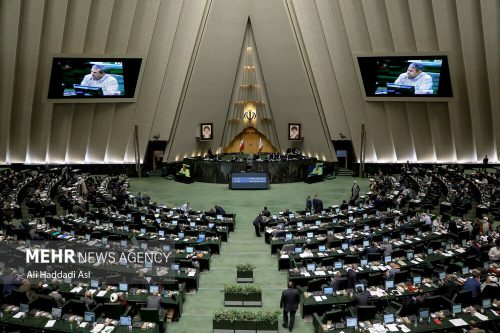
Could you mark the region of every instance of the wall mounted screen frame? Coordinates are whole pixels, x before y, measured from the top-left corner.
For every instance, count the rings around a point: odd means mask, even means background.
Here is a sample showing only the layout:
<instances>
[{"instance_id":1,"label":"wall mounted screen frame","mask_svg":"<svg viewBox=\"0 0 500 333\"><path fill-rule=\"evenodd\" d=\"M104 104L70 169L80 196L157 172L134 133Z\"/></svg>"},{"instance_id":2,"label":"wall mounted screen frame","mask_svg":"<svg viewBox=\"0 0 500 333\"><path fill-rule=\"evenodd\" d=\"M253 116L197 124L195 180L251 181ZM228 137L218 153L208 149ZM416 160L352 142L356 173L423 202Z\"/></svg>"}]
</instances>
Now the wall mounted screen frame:
<instances>
[{"instance_id":1,"label":"wall mounted screen frame","mask_svg":"<svg viewBox=\"0 0 500 333\"><path fill-rule=\"evenodd\" d=\"M127 103L136 102L142 81L145 64L145 57L141 55L101 54L52 54L48 60L47 68L49 72L47 76L46 85L44 91L44 103ZM103 64L108 70L113 77L117 78L119 95L93 96L84 92L87 96L80 95L80 96L75 95L77 89L86 89L78 87L83 82L85 75L90 74L93 64Z\"/></svg>"},{"instance_id":2,"label":"wall mounted screen frame","mask_svg":"<svg viewBox=\"0 0 500 333\"><path fill-rule=\"evenodd\" d=\"M352 53L359 85L364 101L372 101L419 102L446 102L453 99L452 74L450 68L454 67L450 65L453 61L453 57L449 52L435 51L429 52L405 52L383 53ZM441 64L438 75L432 74L434 80L437 75L439 84L434 86L434 88L438 87L437 94L422 94L418 95L404 96L381 94L375 94L378 88L377 83L381 86L384 84L370 81L377 80L378 70L374 68L372 72L363 71L363 64L360 64L360 60L375 63L379 60L386 61L395 65L394 73L389 74L390 77L387 83L394 83L398 77L395 72L400 74L406 72L406 69L412 60L433 60L435 59L444 59ZM424 62L424 73L427 70Z\"/></svg>"}]
</instances>

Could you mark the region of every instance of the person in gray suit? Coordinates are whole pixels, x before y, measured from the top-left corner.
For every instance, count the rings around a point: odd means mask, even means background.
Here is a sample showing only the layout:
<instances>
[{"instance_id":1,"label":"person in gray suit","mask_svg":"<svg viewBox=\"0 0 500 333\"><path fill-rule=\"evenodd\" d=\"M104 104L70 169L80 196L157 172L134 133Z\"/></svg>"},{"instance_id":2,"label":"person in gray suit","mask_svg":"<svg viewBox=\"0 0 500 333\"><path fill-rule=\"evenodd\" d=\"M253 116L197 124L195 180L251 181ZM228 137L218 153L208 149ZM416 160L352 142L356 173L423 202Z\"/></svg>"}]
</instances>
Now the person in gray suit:
<instances>
[{"instance_id":1,"label":"person in gray suit","mask_svg":"<svg viewBox=\"0 0 500 333\"><path fill-rule=\"evenodd\" d=\"M282 326L289 329L289 332L292 332L294 324L296 311L300 302L300 297L299 290L294 287L293 282L289 281L288 284L288 288L282 292L280 304L280 308L283 308L283 322ZM290 313L290 321L288 321L288 313Z\"/></svg>"}]
</instances>

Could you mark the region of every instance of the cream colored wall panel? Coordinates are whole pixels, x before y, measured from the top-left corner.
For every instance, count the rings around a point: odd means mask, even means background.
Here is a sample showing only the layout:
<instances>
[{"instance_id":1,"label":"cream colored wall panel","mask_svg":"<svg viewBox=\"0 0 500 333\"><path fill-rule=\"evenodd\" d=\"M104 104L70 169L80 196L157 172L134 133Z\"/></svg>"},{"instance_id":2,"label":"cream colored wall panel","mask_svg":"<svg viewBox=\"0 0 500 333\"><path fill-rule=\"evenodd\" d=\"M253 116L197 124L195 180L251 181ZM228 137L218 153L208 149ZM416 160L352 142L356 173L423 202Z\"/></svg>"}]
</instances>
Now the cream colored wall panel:
<instances>
[{"instance_id":1,"label":"cream colored wall panel","mask_svg":"<svg viewBox=\"0 0 500 333\"><path fill-rule=\"evenodd\" d=\"M44 20L42 35L43 43L40 44L40 66L38 67L37 86L33 108L30 136L29 151L29 158L32 163L45 163L47 151L47 137L50 130L53 104L49 103L42 103L43 99L46 98L47 90L46 83L49 80L51 71L51 60L52 54L60 51L62 46L64 30L60 28L65 26L67 15L68 1L47 1L46 12Z\"/></svg>"},{"instance_id":2,"label":"cream colored wall panel","mask_svg":"<svg viewBox=\"0 0 500 333\"><path fill-rule=\"evenodd\" d=\"M11 117L16 115L13 109L14 82L16 69L18 38L20 32L21 16L21 0L15 1L0 1L0 77L4 78L0 82L0 163L10 163L9 151L10 139L10 135Z\"/></svg>"},{"instance_id":3,"label":"cream colored wall panel","mask_svg":"<svg viewBox=\"0 0 500 333\"><path fill-rule=\"evenodd\" d=\"M339 134L343 133L350 136L349 130L346 119L337 81L332 67L331 58L329 52L320 18L318 9L315 2L294 1L293 4L300 27L300 31L303 38L308 57L311 67L314 81L317 88L325 118L327 122L330 137L335 138L340 138Z\"/></svg>"},{"instance_id":4,"label":"cream colored wall panel","mask_svg":"<svg viewBox=\"0 0 500 333\"><path fill-rule=\"evenodd\" d=\"M496 150L496 160L500 162L500 83L498 79L500 76L500 64L498 60L500 53L500 1L496 0L483 0L481 3L482 25L486 58L486 62L489 88L491 105L494 142ZM495 161L495 156L490 156L490 161Z\"/></svg>"},{"instance_id":5,"label":"cream colored wall panel","mask_svg":"<svg viewBox=\"0 0 500 333\"><path fill-rule=\"evenodd\" d=\"M52 112L53 119L52 124L53 129L57 129L57 135L51 135L47 152L46 159L47 163L62 164L68 161L66 159L66 153L70 136L74 105L60 104L54 104ZM41 163L36 161L34 162Z\"/></svg>"},{"instance_id":6,"label":"cream colored wall panel","mask_svg":"<svg viewBox=\"0 0 500 333\"><path fill-rule=\"evenodd\" d=\"M434 145L437 162L446 162L455 161L456 159L451 132L450 120L448 104L446 103L427 103L431 131Z\"/></svg>"},{"instance_id":7,"label":"cream colored wall panel","mask_svg":"<svg viewBox=\"0 0 500 333\"><path fill-rule=\"evenodd\" d=\"M396 157L392 135L388 120L388 115L385 107L386 103L376 102L366 103L365 107L370 124L370 129L373 136L373 140L377 155L378 161L391 161L396 160ZM366 20L371 46L373 52L393 52L394 48L392 41L390 30L385 9L385 4L383 0L371 1L362 0L363 10L363 15Z\"/></svg>"},{"instance_id":8,"label":"cream colored wall panel","mask_svg":"<svg viewBox=\"0 0 500 333\"><path fill-rule=\"evenodd\" d=\"M471 114L472 124L477 160L481 162L485 154L491 156L494 150L493 143L492 122L490 106L488 102L490 98L487 79L488 75L486 67L484 48L484 40L481 25L482 27L480 8L479 2L470 0L457 0L457 9L459 24L460 36L462 41L465 70L465 76L468 89L469 99L469 106Z\"/></svg>"},{"instance_id":9,"label":"cream colored wall panel","mask_svg":"<svg viewBox=\"0 0 500 333\"><path fill-rule=\"evenodd\" d=\"M90 11L92 2L87 0L72 0L68 2L67 14L67 24L62 28L64 31L64 36L63 45L61 51L63 53L81 53L83 50L82 44L84 46L86 37L89 18L91 15Z\"/></svg>"},{"instance_id":10,"label":"cream colored wall panel","mask_svg":"<svg viewBox=\"0 0 500 333\"><path fill-rule=\"evenodd\" d=\"M214 123L214 135L213 146L219 146L231 96L248 16L247 5L246 1L231 1L226 0L212 2L207 21L192 72L188 77L189 83L185 98L181 97L182 86L184 79L175 68L185 68L184 72L188 71L189 59L186 55L181 63L180 55L187 54L192 52L198 30L194 31L189 21L184 19L179 22L178 32L182 31L183 35L176 36L168 68L164 89L169 87L159 102L158 110L165 109L163 105L168 106L169 112L158 113L155 119L161 119L166 124L173 124L171 129L163 129L160 133L168 133L170 140L164 160L173 161L177 157L197 151L206 150L205 146L197 140L199 123L206 121ZM197 21L201 22L204 7L199 8ZM180 115L176 116L177 106L182 107ZM171 79L178 76L178 83ZM180 43L180 39L185 39L184 44ZM179 106L179 98L184 100ZM176 105L170 104L175 101Z\"/></svg>"},{"instance_id":11,"label":"cream colored wall panel","mask_svg":"<svg viewBox=\"0 0 500 333\"><path fill-rule=\"evenodd\" d=\"M428 111L425 103L406 103L406 108L407 108L411 132L414 140L416 159L422 163L428 163L436 161L436 155L434 149L434 145L429 122Z\"/></svg>"},{"instance_id":12,"label":"cream colored wall panel","mask_svg":"<svg viewBox=\"0 0 500 333\"><path fill-rule=\"evenodd\" d=\"M421 52L424 51L437 51L439 46L436 33L436 29L434 17L434 13L431 0L408 0L414 33L416 42L417 50Z\"/></svg>"},{"instance_id":13,"label":"cream colored wall panel","mask_svg":"<svg viewBox=\"0 0 500 333\"><path fill-rule=\"evenodd\" d=\"M271 2L264 0L252 1L252 11L254 34L259 53L263 73L277 131L278 138L282 150L288 146L288 131L280 131L280 128L286 127L290 119L298 119L300 123L306 124L312 136L304 129L304 135L310 135L302 143L301 147L302 151L321 151L328 161L337 160L334 151L328 131L326 121L315 104L313 92L309 83L306 70L297 39L292 28L288 10L284 2L277 1ZM295 99L302 99L303 103L296 103ZM277 54L283 55L277 58Z\"/></svg>"},{"instance_id":14,"label":"cream colored wall panel","mask_svg":"<svg viewBox=\"0 0 500 333\"><path fill-rule=\"evenodd\" d=\"M117 161L123 161L125 157L128 139L133 132L134 128L133 123L136 111L141 115L148 108L156 106L158 96L147 98L142 98L150 89L154 90L160 80L153 80L153 74L162 79L165 72L161 69L166 62L164 54L170 53L166 51L161 58L154 59L150 57L150 53L154 53L152 42L154 36L165 35L169 38L173 39L173 33L158 32L156 28L162 26L163 22L170 22L172 17L170 11L162 12L160 8L160 0L146 2L142 1L137 3L135 10L131 32L127 48L128 54L136 54L144 56L144 62L142 66L150 65L150 67L155 68L158 73L154 73L148 72L148 75L143 75L143 83L148 82L153 83L138 92L139 96L137 103L117 104L113 121L113 125L109 139L106 155L106 160L110 162ZM163 1L164 7L172 2L170 1Z\"/></svg>"},{"instance_id":15,"label":"cream colored wall panel","mask_svg":"<svg viewBox=\"0 0 500 333\"><path fill-rule=\"evenodd\" d=\"M86 158L87 148L90 138L90 134L92 130L92 116L96 104L75 104L72 111L73 115L71 123L71 130L66 157L67 163L86 163Z\"/></svg>"},{"instance_id":16,"label":"cream colored wall panel","mask_svg":"<svg viewBox=\"0 0 500 333\"><path fill-rule=\"evenodd\" d=\"M356 53L371 52L371 45L368 34L366 22L362 14L363 10L361 2L358 0L353 1L349 0L338 0L339 7L345 29L350 51ZM363 103L363 108L364 116L362 116L361 121L365 121L366 135L366 146L365 161L370 161L375 162L378 158L373 139L378 135L372 129L368 116L367 103L363 102L361 95L362 83L358 81L357 91L359 91L359 101ZM361 148L361 126L363 123L353 117L349 124L351 132L354 136L355 130L359 133L354 140L356 148L356 141ZM338 66L333 65L336 72L344 65L341 61ZM356 76L353 63L352 73L352 79L355 80ZM361 153L360 148L357 151L358 161L361 157Z\"/></svg>"},{"instance_id":17,"label":"cream colored wall panel","mask_svg":"<svg viewBox=\"0 0 500 333\"><path fill-rule=\"evenodd\" d=\"M38 60L45 7L45 1L23 1L21 8L21 25L18 43L16 74L12 83L14 86L14 90L12 110L10 140L10 158L11 162L24 163L27 157L27 148L29 140L29 129L31 124L32 108L34 98L36 77L37 68L39 64Z\"/></svg>"},{"instance_id":18,"label":"cream colored wall panel","mask_svg":"<svg viewBox=\"0 0 500 333\"><path fill-rule=\"evenodd\" d=\"M462 54L462 44L460 38L455 0L433 0L432 4L434 13L440 13L435 22L438 41L439 46L439 50L451 52L449 60L450 70L452 78L452 86L454 97L448 104L452 134L456 155L457 161L470 161L476 159L472 136L471 117L468 107L468 95L467 86L465 82L465 75Z\"/></svg>"},{"instance_id":19,"label":"cream colored wall panel","mask_svg":"<svg viewBox=\"0 0 500 333\"><path fill-rule=\"evenodd\" d=\"M317 2L319 14L324 31L333 68L336 77L339 84L340 100L343 106L344 114L338 117L345 117L348 123L349 129L349 136L352 140L357 157L360 158L361 132L361 124L367 122L364 105L354 66L353 58L350 50L349 41L347 37L346 28L343 22L343 18L338 1L321 0ZM366 153L367 159L375 160L373 145L369 136L367 142Z\"/></svg>"},{"instance_id":20,"label":"cream colored wall panel","mask_svg":"<svg viewBox=\"0 0 500 333\"><path fill-rule=\"evenodd\" d=\"M173 41L169 39L169 57L163 80L160 86L161 88L160 95L155 106L152 110L151 116L153 120L153 125L147 129L150 131L143 134L145 138L149 138L153 135L159 134L161 139L169 141L163 160L167 160L174 139L173 134L177 129L175 122L177 112L179 112L183 92L183 88L191 76L191 72L190 63L194 57L193 53L198 48L197 43L197 38L205 19L205 12L211 3L210 1L199 1L197 2L187 2L179 9L174 2L172 5L175 10L180 12L180 17L175 26L171 25L165 26L166 32L175 29L175 38ZM178 136L185 136L188 141L194 138L194 133L187 128L180 131ZM183 153L187 151L196 149L196 144L188 143L185 150L182 143L176 154ZM198 115L204 115L209 109L201 106L197 109ZM220 111L217 107L214 110Z\"/></svg>"},{"instance_id":21,"label":"cream colored wall panel","mask_svg":"<svg viewBox=\"0 0 500 333\"><path fill-rule=\"evenodd\" d=\"M137 4L137 0L122 0L114 3L110 27L105 50L107 54L128 54L128 47L134 21ZM108 126L101 131L107 135L106 140L101 143L99 147L104 144L104 162L107 163L111 162L118 163L122 162L125 151L123 145L121 152L119 146L109 145L113 131L125 131L120 120L129 119L133 116L133 111L135 103L124 105L120 103L108 104L100 120ZM95 151L90 153L96 155Z\"/></svg>"},{"instance_id":22,"label":"cream colored wall panel","mask_svg":"<svg viewBox=\"0 0 500 333\"><path fill-rule=\"evenodd\" d=\"M94 108L95 104L76 104L72 109L68 103L67 112L72 112L71 124L70 122L71 129L65 159L70 163L83 163L85 160L89 138L91 132ZM85 53L85 47L88 25L92 23L92 18L90 14L92 1L70 1L68 6L67 23L65 29L64 38L62 48L62 53L73 53L71 54ZM52 125L52 132L49 134L59 138L59 129ZM57 122L57 117L53 119Z\"/></svg>"},{"instance_id":23,"label":"cream colored wall panel","mask_svg":"<svg viewBox=\"0 0 500 333\"><path fill-rule=\"evenodd\" d=\"M157 77L159 82L149 89L144 92L144 101L147 101L149 96L154 94L159 96L154 100L158 103L150 106L154 115L150 136L159 134L161 139L168 140L171 132L174 118L178 107L183 85L185 81L191 56L197 33L200 27L201 17L202 12L198 11L198 25L193 24L189 29L186 20L179 22L180 14L182 10L180 3L176 1L172 1L168 8L165 8L166 12L172 15L172 19L165 21L162 27L163 33L158 37L166 40L160 41L152 44L156 51L150 55L156 57L160 60L165 58L163 54L168 54L168 61L161 62L161 68L155 69L154 66L150 68L151 75L157 75L156 71L161 72L161 77Z\"/></svg>"},{"instance_id":24,"label":"cream colored wall panel","mask_svg":"<svg viewBox=\"0 0 500 333\"><path fill-rule=\"evenodd\" d=\"M412 24L410 24L412 20L411 18L409 6L407 1L395 0L385 0L385 8L387 12L387 15L395 51L400 52L408 52L416 50L416 43Z\"/></svg>"},{"instance_id":25,"label":"cream colored wall panel","mask_svg":"<svg viewBox=\"0 0 500 333\"><path fill-rule=\"evenodd\" d=\"M85 47L85 51L91 53L108 53L108 49L116 49L119 44L115 41L108 38L111 30L117 28L114 24L114 19L115 1L111 0L93 2L91 9L91 17L87 29L87 37ZM105 103L103 104L98 104L94 107L92 128L86 154L86 160L103 162L105 159L106 149L115 108L115 103ZM117 27L121 29L129 30L131 27ZM122 53L127 49L122 48Z\"/></svg>"},{"instance_id":26,"label":"cream colored wall panel","mask_svg":"<svg viewBox=\"0 0 500 333\"><path fill-rule=\"evenodd\" d=\"M405 103L399 102L386 102L385 105L389 126L394 147L395 154L398 161L408 161L406 160L414 161L415 155L414 151L413 138L411 134L409 124Z\"/></svg>"},{"instance_id":27,"label":"cream colored wall panel","mask_svg":"<svg viewBox=\"0 0 500 333\"><path fill-rule=\"evenodd\" d=\"M416 50L416 46L409 6L407 1L393 0L386 0L385 4L395 52L410 52ZM393 103L389 102L385 104L396 155L399 161L416 161L415 148L413 142L414 140L411 134L409 121L405 104L397 102Z\"/></svg>"},{"instance_id":28,"label":"cream colored wall panel","mask_svg":"<svg viewBox=\"0 0 500 333\"><path fill-rule=\"evenodd\" d=\"M392 134L388 125L389 123L384 103L378 102L367 102L365 107L374 147L376 152L377 160L372 162L391 162L396 160L396 155L392 138Z\"/></svg>"},{"instance_id":29,"label":"cream colored wall panel","mask_svg":"<svg viewBox=\"0 0 500 333\"><path fill-rule=\"evenodd\" d=\"M363 9L373 52L392 52L394 48L392 40L391 32L387 16L387 13L384 0L362 0Z\"/></svg>"}]
</instances>

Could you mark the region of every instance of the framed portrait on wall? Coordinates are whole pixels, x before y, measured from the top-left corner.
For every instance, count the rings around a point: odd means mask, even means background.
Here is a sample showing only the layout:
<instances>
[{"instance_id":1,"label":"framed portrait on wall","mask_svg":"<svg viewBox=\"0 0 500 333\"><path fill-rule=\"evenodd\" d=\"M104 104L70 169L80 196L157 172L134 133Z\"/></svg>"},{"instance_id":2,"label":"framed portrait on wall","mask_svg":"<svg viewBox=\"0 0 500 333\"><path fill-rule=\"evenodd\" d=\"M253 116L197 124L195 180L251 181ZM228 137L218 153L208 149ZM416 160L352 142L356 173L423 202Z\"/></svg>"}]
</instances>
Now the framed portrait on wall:
<instances>
[{"instance_id":1,"label":"framed portrait on wall","mask_svg":"<svg viewBox=\"0 0 500 333\"><path fill-rule=\"evenodd\" d=\"M201 123L200 126L200 140L213 140L213 124L211 123Z\"/></svg>"},{"instance_id":2,"label":"framed portrait on wall","mask_svg":"<svg viewBox=\"0 0 500 333\"><path fill-rule=\"evenodd\" d=\"M300 140L301 138L301 125L297 123L290 123L288 124L289 132L289 140Z\"/></svg>"}]
</instances>

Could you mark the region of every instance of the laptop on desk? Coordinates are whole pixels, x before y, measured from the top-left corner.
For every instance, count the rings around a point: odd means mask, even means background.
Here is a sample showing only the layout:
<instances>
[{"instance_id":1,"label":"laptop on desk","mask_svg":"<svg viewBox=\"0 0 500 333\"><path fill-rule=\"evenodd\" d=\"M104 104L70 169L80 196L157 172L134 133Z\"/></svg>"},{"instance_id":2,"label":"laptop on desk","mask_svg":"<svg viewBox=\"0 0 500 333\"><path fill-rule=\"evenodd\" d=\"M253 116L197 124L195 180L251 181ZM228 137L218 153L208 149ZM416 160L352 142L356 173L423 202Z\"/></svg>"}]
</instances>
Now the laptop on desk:
<instances>
[{"instance_id":1,"label":"laptop on desk","mask_svg":"<svg viewBox=\"0 0 500 333\"><path fill-rule=\"evenodd\" d=\"M387 83L387 95L400 96L414 96L415 94L415 87L413 86L396 84L394 83Z\"/></svg>"},{"instance_id":2,"label":"laptop on desk","mask_svg":"<svg viewBox=\"0 0 500 333\"><path fill-rule=\"evenodd\" d=\"M101 87L86 86L75 84L73 85L75 92L76 96L92 97L99 96L103 96L103 91Z\"/></svg>"}]
</instances>

